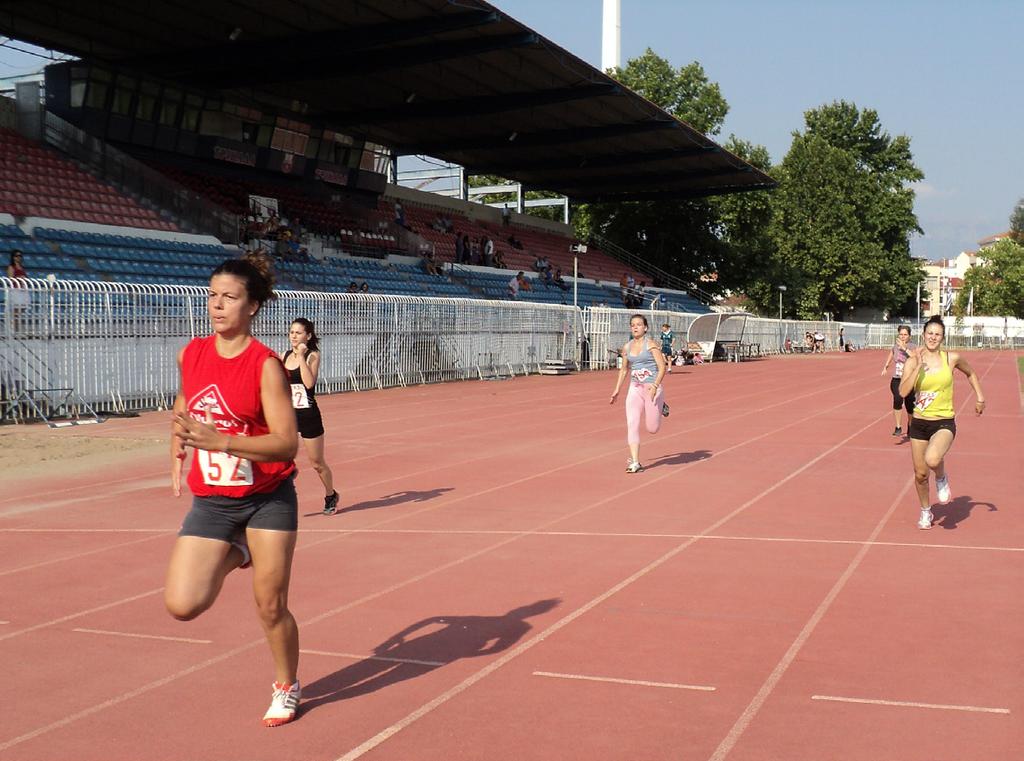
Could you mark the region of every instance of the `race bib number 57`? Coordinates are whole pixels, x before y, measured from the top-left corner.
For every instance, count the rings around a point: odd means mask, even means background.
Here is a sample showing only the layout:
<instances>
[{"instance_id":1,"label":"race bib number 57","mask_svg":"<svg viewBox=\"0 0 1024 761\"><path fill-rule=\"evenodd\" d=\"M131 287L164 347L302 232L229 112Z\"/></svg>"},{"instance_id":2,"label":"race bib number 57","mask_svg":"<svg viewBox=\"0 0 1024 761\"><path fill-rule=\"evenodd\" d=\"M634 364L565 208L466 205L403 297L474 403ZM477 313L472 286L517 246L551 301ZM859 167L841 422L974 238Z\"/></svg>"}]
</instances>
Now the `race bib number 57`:
<instances>
[{"instance_id":1,"label":"race bib number 57","mask_svg":"<svg viewBox=\"0 0 1024 761\"><path fill-rule=\"evenodd\" d=\"M204 483L211 486L248 486L253 484L252 461L223 452L198 450L198 461L202 474Z\"/></svg>"}]
</instances>

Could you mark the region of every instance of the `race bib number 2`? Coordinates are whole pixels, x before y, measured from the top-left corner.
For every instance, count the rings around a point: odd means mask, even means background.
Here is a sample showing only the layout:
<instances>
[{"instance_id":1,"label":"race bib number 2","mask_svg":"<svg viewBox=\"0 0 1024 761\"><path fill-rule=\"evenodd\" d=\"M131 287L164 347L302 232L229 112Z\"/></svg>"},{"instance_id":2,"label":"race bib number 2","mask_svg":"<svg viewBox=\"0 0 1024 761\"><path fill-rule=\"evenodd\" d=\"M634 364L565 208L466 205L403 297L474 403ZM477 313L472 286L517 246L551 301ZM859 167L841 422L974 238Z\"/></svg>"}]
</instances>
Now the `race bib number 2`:
<instances>
[{"instance_id":1,"label":"race bib number 2","mask_svg":"<svg viewBox=\"0 0 1024 761\"><path fill-rule=\"evenodd\" d=\"M198 450L198 462L202 473L204 484L212 486L249 486L253 484L252 461L224 452Z\"/></svg>"},{"instance_id":2,"label":"race bib number 2","mask_svg":"<svg viewBox=\"0 0 1024 761\"><path fill-rule=\"evenodd\" d=\"M306 389L302 383L293 383L291 386L291 391L293 408L298 409L306 409L310 407L309 400Z\"/></svg>"}]
</instances>

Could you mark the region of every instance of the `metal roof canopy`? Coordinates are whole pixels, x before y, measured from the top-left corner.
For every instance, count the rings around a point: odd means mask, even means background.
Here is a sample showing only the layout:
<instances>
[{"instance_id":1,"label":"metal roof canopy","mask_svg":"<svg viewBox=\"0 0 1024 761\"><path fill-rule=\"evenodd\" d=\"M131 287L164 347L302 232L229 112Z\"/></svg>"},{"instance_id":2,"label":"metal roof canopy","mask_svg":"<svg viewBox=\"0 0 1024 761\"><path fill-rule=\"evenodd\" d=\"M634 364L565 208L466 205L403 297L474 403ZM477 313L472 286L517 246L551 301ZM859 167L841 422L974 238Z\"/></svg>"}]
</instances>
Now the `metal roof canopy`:
<instances>
[{"instance_id":1,"label":"metal roof canopy","mask_svg":"<svg viewBox=\"0 0 1024 761\"><path fill-rule=\"evenodd\" d=\"M10 0L0 5L0 34L230 98L276 105L305 104L304 117L393 148L399 154L429 154L464 166L472 173L498 174L535 189L555 191L583 201L698 197L774 187L775 181L698 132L588 64L482 0L292 0L275 4L257 0L178 0L156 3L116 0L83 4L80 0Z\"/></svg>"},{"instance_id":2,"label":"metal roof canopy","mask_svg":"<svg viewBox=\"0 0 1024 761\"><path fill-rule=\"evenodd\" d=\"M741 341L747 318L752 315L745 313L725 313L713 312L698 316L689 326L687 333L687 340L710 345L707 350L713 350L713 344L721 340L732 341Z\"/></svg>"}]
</instances>

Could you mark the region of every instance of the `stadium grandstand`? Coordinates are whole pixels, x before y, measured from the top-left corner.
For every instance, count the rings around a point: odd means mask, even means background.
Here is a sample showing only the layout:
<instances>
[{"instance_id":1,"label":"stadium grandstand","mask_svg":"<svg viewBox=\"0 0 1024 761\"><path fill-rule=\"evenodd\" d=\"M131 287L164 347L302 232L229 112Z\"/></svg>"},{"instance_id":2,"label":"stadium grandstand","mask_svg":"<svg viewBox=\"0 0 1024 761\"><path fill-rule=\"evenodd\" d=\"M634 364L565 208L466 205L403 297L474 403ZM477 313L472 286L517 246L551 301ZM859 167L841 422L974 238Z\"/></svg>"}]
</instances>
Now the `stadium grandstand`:
<instances>
[{"instance_id":1,"label":"stadium grandstand","mask_svg":"<svg viewBox=\"0 0 1024 761\"><path fill-rule=\"evenodd\" d=\"M536 368L546 356L606 367L608 355L587 356L585 326L599 324L578 309L641 307L679 315L680 324L712 309L688 285L599 240L579 241L569 225L468 200L467 176L489 173L578 202L697 197L770 188L773 180L690 127L486 2L437 0L270 4L250 1L136 5L123 0L89 6L67 0L13 1L0 13L0 34L76 57L48 65L42 78L17 84L16 98L0 98L0 251L21 250L28 282L0 278L6 332L0 379L6 389L92 386L96 375L121 380L98 384L92 402L122 407L126 385L141 384L136 406L159 404L168 368L137 382L127 364L106 356L114 369L89 371L73 346L55 341L85 332L103 333L103 318L117 317L109 338L135 338L122 319L138 312L152 317L151 333L177 341L204 321L194 310L213 266L244 248L263 248L275 257L280 285L304 305L364 303L333 298L391 298L386 330L412 330L372 345L419 356L384 370L366 355L322 374L326 391L404 381L410 377L443 379ZM395 181L397 156L426 155L461 167L461 198L403 187ZM438 326L461 323L493 332L458 347ZM434 299L435 312L398 315L415 297ZM337 322L338 336L368 331ZM457 317L441 317L440 298Z\"/></svg>"},{"instance_id":2,"label":"stadium grandstand","mask_svg":"<svg viewBox=\"0 0 1024 761\"><path fill-rule=\"evenodd\" d=\"M28 237L30 270L66 278L200 284L217 245L264 245L280 257L288 286L345 290L353 282L376 293L506 298L508 279L520 270L534 278L534 262L542 257L571 284L575 240L570 227L517 213L505 219L498 210L387 183L397 154L425 153L462 164L466 172L498 172L528 186L564 193L574 201L707 195L769 187L773 181L716 144L487 3L401 2L373 3L299 4L302 14L253 3L205 3L186 10L152 5L142 14L120 2L88 10L72 2L13 2L6 10L0 29L9 36L80 57L46 67L44 107L36 110L27 88L12 127L0 131L1 213ZM621 303L620 278L654 284L655 274L617 259L591 244L580 264L580 304ZM564 289L550 285L523 292L522 297L564 304ZM707 310L699 301L675 290L664 302L671 307ZM457 262L456 238L468 237L474 253ZM445 275L421 275L428 251ZM493 262L474 249L493 246Z\"/></svg>"}]
</instances>

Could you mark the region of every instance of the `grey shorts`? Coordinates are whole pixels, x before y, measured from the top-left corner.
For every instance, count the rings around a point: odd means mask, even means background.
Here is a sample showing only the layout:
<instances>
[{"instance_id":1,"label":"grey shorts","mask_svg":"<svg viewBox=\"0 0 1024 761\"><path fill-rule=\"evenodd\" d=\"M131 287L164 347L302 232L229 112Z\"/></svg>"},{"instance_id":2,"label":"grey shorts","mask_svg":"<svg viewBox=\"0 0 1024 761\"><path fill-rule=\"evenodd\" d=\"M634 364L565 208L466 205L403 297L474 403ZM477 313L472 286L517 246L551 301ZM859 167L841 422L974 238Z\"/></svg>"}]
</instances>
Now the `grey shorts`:
<instances>
[{"instance_id":1,"label":"grey shorts","mask_svg":"<svg viewBox=\"0 0 1024 761\"><path fill-rule=\"evenodd\" d=\"M194 497L191 510L186 516L178 536L196 536L230 542L248 527L258 529L295 532L298 526L298 508L293 474L287 478L272 492L240 498L217 496Z\"/></svg>"}]
</instances>

